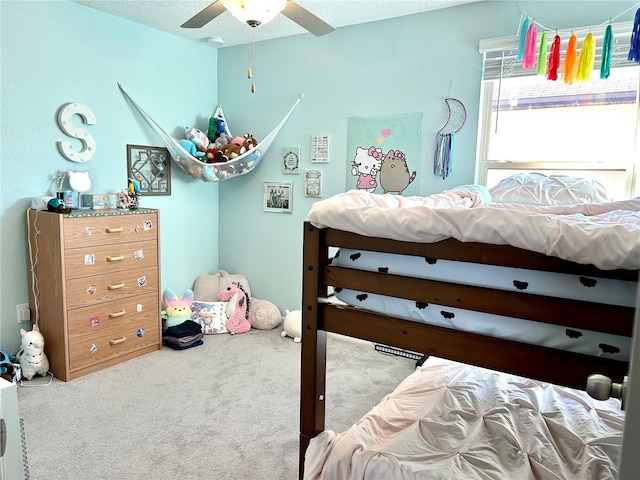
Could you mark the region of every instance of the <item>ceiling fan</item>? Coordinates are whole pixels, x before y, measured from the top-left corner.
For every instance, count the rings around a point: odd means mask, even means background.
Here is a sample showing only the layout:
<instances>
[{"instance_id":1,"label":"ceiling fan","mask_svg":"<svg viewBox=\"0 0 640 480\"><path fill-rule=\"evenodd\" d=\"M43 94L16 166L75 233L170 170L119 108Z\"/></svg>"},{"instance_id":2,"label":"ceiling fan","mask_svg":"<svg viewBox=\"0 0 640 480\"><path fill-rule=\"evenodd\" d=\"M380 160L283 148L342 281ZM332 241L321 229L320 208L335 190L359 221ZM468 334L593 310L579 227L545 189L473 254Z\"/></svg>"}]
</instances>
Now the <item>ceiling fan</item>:
<instances>
[{"instance_id":1,"label":"ceiling fan","mask_svg":"<svg viewBox=\"0 0 640 480\"><path fill-rule=\"evenodd\" d=\"M226 10L239 20L246 23L252 27L256 27L269 21L281 13L316 36L322 36L336 29L292 0L216 0L180 26L184 28L201 28Z\"/></svg>"}]
</instances>

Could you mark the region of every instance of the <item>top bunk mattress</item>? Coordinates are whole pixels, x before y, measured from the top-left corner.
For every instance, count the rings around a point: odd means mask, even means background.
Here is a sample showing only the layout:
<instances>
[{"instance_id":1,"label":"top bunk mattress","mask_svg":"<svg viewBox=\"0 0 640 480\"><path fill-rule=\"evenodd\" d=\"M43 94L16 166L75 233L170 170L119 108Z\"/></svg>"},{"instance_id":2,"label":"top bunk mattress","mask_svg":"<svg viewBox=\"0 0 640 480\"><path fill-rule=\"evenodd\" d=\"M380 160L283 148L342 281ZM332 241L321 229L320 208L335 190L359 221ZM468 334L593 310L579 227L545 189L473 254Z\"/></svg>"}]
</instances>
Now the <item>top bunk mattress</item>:
<instances>
[{"instance_id":1,"label":"top bunk mattress","mask_svg":"<svg viewBox=\"0 0 640 480\"><path fill-rule=\"evenodd\" d=\"M532 479L549 480L616 479L620 456L624 416L618 400L596 401L583 392L469 365L431 357L367 414L348 430L338 434L328 429L311 440L305 459L305 479L466 479Z\"/></svg>"},{"instance_id":2,"label":"top bunk mattress","mask_svg":"<svg viewBox=\"0 0 640 480\"><path fill-rule=\"evenodd\" d=\"M370 193L358 190L351 190L314 203L306 219L317 228L333 228L366 236L413 242L430 243L452 238L465 242L476 242L501 245L508 245L583 264L592 264L603 270L623 269L634 270L640 269L640 198L629 200L587 204L547 206L492 202L489 190L479 185L468 185L424 197L420 196L403 197L398 195Z\"/></svg>"}]
</instances>

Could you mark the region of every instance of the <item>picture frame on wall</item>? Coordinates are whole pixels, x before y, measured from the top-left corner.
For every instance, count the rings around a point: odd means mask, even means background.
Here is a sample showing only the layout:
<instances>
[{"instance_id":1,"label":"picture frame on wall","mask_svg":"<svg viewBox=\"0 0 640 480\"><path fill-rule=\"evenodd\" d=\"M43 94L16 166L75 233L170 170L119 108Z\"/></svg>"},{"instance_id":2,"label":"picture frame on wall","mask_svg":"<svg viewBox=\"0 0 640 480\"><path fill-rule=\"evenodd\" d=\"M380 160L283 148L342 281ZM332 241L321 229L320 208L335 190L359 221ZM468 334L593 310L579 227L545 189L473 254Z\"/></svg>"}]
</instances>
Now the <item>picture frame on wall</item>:
<instances>
[{"instance_id":1,"label":"picture frame on wall","mask_svg":"<svg viewBox=\"0 0 640 480\"><path fill-rule=\"evenodd\" d=\"M306 197L313 197L318 198L322 197L322 170L305 170L304 183L304 191Z\"/></svg>"},{"instance_id":2,"label":"picture frame on wall","mask_svg":"<svg viewBox=\"0 0 640 480\"><path fill-rule=\"evenodd\" d=\"M293 201L292 191L293 187L293 183L273 182L264 182L264 192L263 207L265 212L288 213L292 213Z\"/></svg>"},{"instance_id":3,"label":"picture frame on wall","mask_svg":"<svg viewBox=\"0 0 640 480\"><path fill-rule=\"evenodd\" d=\"M300 174L300 147L283 147L283 173L288 174Z\"/></svg>"},{"instance_id":4,"label":"picture frame on wall","mask_svg":"<svg viewBox=\"0 0 640 480\"><path fill-rule=\"evenodd\" d=\"M138 181L141 195L171 195L171 158L168 149L163 147L153 146L135 145L127 144L127 176Z\"/></svg>"}]
</instances>

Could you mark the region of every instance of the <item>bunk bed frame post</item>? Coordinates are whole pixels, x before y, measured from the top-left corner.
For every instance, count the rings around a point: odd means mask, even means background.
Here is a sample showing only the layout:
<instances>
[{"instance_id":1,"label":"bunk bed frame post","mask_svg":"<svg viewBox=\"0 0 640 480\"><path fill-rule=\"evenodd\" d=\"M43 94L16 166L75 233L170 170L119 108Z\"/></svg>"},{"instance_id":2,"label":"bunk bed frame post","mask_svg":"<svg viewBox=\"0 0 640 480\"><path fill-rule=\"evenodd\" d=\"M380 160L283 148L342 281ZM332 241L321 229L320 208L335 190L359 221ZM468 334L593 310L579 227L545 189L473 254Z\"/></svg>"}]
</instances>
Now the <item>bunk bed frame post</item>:
<instances>
[{"instance_id":1,"label":"bunk bed frame post","mask_svg":"<svg viewBox=\"0 0 640 480\"><path fill-rule=\"evenodd\" d=\"M303 283L301 373L299 479L303 478L305 453L311 439L324 430L325 410L326 332L319 327L319 318L318 297L327 297L326 287L321 287L320 276L322 272L322 267L328 263L328 248L323 239L323 233L306 221L304 227L303 240L305 248L303 254ZM315 254L320 251L320 255Z\"/></svg>"}]
</instances>

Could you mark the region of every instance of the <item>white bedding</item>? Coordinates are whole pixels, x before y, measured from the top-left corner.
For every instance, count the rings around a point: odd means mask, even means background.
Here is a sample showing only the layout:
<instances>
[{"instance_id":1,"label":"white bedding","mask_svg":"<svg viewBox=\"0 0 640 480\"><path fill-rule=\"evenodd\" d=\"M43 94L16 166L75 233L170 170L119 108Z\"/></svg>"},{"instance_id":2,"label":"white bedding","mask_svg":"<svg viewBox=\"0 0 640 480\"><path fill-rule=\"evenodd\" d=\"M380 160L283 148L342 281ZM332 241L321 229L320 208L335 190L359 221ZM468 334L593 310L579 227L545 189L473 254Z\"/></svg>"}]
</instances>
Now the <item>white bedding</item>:
<instances>
[{"instance_id":1,"label":"white bedding","mask_svg":"<svg viewBox=\"0 0 640 480\"><path fill-rule=\"evenodd\" d=\"M539 206L491 202L491 196L486 188L478 185L469 185L424 197L417 196L405 197L388 194L374 194L358 190L351 190L314 203L306 219L319 228L329 227L369 236L417 242L436 242L451 237L463 241L496 244L506 244L584 264L593 264L602 269L640 269L640 199L592 204L551 206Z\"/></svg>"},{"instance_id":2,"label":"white bedding","mask_svg":"<svg viewBox=\"0 0 640 480\"><path fill-rule=\"evenodd\" d=\"M466 479L519 479L556 480L613 479L617 477L624 418L618 400L596 401L583 392L437 358L431 358L346 432L337 434L328 430L311 440L305 456L305 479L347 480L352 479Z\"/></svg>"},{"instance_id":3,"label":"white bedding","mask_svg":"<svg viewBox=\"0 0 640 480\"><path fill-rule=\"evenodd\" d=\"M411 256L341 248L330 262L334 266L369 271L383 271L389 274L443 281L460 284L480 286L525 294L534 294L631 307L635 307L637 286L636 282L503 267L471 263L433 259ZM348 289L335 289L335 296L344 303L360 308L408 320L487 335L532 344L589 355L629 361L631 338L577 328L483 313L430 303L424 303Z\"/></svg>"}]
</instances>

